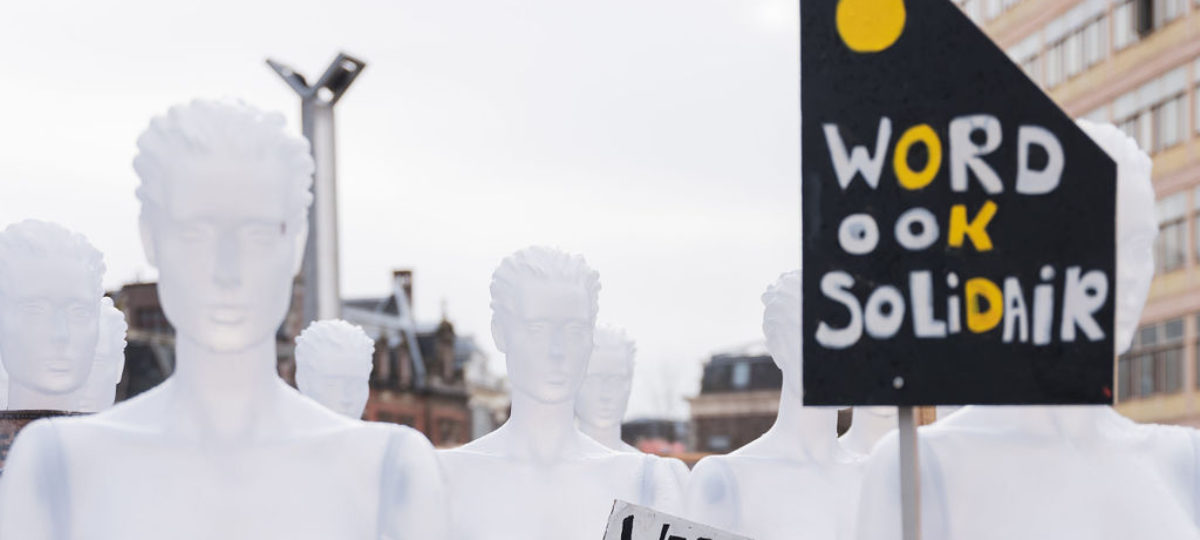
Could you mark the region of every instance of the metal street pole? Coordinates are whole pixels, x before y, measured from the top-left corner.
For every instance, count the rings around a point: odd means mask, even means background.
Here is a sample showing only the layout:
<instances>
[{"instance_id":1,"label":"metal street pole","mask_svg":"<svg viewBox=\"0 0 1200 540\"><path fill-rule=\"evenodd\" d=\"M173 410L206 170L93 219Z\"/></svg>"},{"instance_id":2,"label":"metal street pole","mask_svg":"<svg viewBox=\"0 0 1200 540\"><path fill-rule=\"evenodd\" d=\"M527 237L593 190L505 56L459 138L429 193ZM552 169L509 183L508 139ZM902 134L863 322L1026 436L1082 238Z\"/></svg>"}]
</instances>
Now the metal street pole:
<instances>
[{"instance_id":1,"label":"metal street pole","mask_svg":"<svg viewBox=\"0 0 1200 540\"><path fill-rule=\"evenodd\" d=\"M303 326L314 320L340 317L339 267L334 122L333 107L365 67L365 62L341 52L316 82L310 86L303 76L287 65L268 59L267 63L301 98L301 110L303 133L310 143L315 166L313 189L313 203L309 209L309 224L308 237L301 272L303 291Z\"/></svg>"}]
</instances>

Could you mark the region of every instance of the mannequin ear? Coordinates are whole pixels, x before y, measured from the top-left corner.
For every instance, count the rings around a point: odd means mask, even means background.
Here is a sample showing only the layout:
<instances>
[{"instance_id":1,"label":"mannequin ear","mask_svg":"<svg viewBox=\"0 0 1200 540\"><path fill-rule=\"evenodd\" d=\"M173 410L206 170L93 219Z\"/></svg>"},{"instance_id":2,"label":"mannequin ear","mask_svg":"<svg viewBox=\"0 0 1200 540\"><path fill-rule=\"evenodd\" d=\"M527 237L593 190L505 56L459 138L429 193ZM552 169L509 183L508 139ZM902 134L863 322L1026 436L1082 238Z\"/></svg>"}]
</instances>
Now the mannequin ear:
<instances>
[{"instance_id":1,"label":"mannequin ear","mask_svg":"<svg viewBox=\"0 0 1200 540\"><path fill-rule=\"evenodd\" d=\"M308 225L307 218L303 220L299 220L298 231L294 232L294 256L292 277L298 275L301 270L305 254L306 245L308 237Z\"/></svg>"},{"instance_id":2,"label":"mannequin ear","mask_svg":"<svg viewBox=\"0 0 1200 540\"><path fill-rule=\"evenodd\" d=\"M148 263L153 267L157 268L156 253L153 235L147 214L149 210L143 209L139 218L139 229L143 250Z\"/></svg>"},{"instance_id":3,"label":"mannequin ear","mask_svg":"<svg viewBox=\"0 0 1200 540\"><path fill-rule=\"evenodd\" d=\"M502 325L498 320L499 319L494 314L491 321L491 331L496 349L502 353L506 353L506 337L503 332Z\"/></svg>"}]
</instances>

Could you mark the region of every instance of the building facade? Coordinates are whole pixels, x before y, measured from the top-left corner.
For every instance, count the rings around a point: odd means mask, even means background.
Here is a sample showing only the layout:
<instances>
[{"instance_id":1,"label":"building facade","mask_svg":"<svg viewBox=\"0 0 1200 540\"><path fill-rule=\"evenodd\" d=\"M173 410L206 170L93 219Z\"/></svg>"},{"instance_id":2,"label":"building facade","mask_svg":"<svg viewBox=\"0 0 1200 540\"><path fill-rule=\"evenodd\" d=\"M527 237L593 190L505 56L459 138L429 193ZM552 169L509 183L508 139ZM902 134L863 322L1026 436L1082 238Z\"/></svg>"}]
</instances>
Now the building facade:
<instances>
[{"instance_id":1,"label":"building facade","mask_svg":"<svg viewBox=\"0 0 1200 540\"><path fill-rule=\"evenodd\" d=\"M1153 158L1160 230L1155 249L1156 275L1132 350L1116 360L1117 410L1138 421L1200 426L1200 347L1196 346L1200 336L1200 0L954 0L1068 115L1117 125L1136 140Z\"/></svg>"},{"instance_id":2,"label":"building facade","mask_svg":"<svg viewBox=\"0 0 1200 540\"><path fill-rule=\"evenodd\" d=\"M689 447L697 452L724 453L737 449L765 433L774 423L778 410L782 380L782 374L770 356L764 352L745 351L736 353L716 354L704 365L700 391L695 397L689 399L691 414L691 439Z\"/></svg>"}]
</instances>

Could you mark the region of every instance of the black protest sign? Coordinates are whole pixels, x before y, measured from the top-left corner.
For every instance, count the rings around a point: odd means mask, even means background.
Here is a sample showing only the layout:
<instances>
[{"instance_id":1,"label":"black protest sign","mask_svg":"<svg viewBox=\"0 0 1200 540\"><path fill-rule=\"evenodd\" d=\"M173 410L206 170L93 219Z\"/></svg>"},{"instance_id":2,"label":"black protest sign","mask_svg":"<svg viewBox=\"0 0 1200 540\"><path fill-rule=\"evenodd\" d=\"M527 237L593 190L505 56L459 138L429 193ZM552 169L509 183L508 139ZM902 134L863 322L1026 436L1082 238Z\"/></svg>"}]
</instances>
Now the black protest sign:
<instances>
[{"instance_id":1,"label":"black protest sign","mask_svg":"<svg viewBox=\"0 0 1200 540\"><path fill-rule=\"evenodd\" d=\"M805 0L801 2L802 203L804 403L808 405L1095 404L1112 402L1116 165L966 17L948 0Z\"/></svg>"}]
</instances>

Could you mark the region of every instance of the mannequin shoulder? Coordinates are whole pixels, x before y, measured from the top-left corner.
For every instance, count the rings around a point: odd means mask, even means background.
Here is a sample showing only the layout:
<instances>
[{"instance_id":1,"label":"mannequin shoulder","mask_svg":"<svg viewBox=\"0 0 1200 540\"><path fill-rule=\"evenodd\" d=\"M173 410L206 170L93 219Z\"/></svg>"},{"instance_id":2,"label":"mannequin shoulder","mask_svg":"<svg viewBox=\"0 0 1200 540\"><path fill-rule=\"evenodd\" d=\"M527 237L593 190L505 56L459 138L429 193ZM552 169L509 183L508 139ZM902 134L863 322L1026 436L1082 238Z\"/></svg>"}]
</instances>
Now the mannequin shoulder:
<instances>
[{"instance_id":1,"label":"mannequin shoulder","mask_svg":"<svg viewBox=\"0 0 1200 540\"><path fill-rule=\"evenodd\" d=\"M714 502L725 498L736 486L735 482L738 457L728 455L713 455L702 458L692 469L689 475L688 490L708 501Z\"/></svg>"},{"instance_id":2,"label":"mannequin shoulder","mask_svg":"<svg viewBox=\"0 0 1200 540\"><path fill-rule=\"evenodd\" d=\"M433 446L425 435L409 426L388 423L372 422L362 422L360 429L368 436L385 439L389 447L398 452L428 454L432 456L434 451Z\"/></svg>"}]
</instances>

